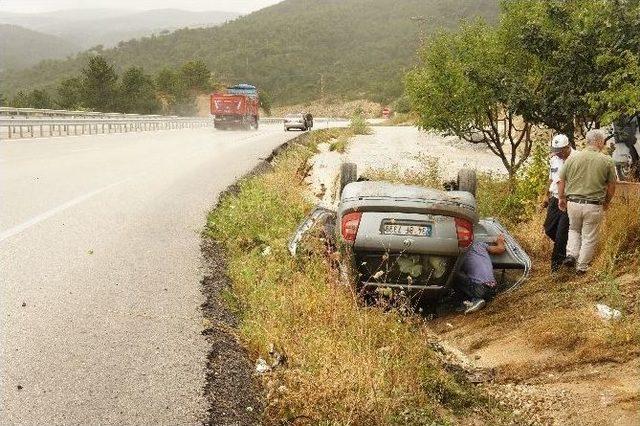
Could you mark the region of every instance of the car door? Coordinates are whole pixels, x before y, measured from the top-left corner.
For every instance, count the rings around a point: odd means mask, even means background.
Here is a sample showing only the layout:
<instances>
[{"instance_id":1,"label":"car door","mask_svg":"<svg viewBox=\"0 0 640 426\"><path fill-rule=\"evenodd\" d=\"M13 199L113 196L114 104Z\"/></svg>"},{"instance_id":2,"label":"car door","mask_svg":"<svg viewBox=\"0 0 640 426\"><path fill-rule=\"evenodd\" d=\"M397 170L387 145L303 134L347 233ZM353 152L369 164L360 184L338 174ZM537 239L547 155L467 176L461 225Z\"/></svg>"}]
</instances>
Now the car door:
<instances>
[{"instance_id":1,"label":"car door","mask_svg":"<svg viewBox=\"0 0 640 426\"><path fill-rule=\"evenodd\" d=\"M528 255L516 240L505 228L498 220L491 218L481 219L474 227L475 240L477 240L491 243L495 241L496 237L501 234L505 235L506 251L503 255L491 255L494 268L499 270L514 269L526 270L530 269L531 261Z\"/></svg>"}]
</instances>

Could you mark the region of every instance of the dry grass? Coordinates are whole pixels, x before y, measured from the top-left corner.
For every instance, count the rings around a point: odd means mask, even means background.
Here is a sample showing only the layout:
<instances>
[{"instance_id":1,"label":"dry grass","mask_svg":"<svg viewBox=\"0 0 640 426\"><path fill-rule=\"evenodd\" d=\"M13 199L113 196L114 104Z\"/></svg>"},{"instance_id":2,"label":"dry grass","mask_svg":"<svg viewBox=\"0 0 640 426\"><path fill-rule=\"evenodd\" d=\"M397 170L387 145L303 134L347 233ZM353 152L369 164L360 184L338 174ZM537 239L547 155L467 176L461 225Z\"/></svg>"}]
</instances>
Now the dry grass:
<instances>
[{"instance_id":1,"label":"dry grass","mask_svg":"<svg viewBox=\"0 0 640 426\"><path fill-rule=\"evenodd\" d=\"M552 245L543 232L545 212L535 210L535 197L525 195L532 189L520 193L511 191L508 181L489 175L479 175L478 204L481 217L494 216L504 222L531 257L534 265L530 280L515 292L500 296L481 313L459 320L460 325L468 330L482 330L477 336L466 336L470 350L488 345L509 335L521 337L531 345L532 361L515 364L503 369L500 373L502 379L521 379L534 376L548 369L560 370L586 363L627 360L640 355L640 215L638 211L639 199L618 199L611 207L602 226L600 248L591 272L580 278L568 270L551 276L549 267ZM409 172L397 170L368 171L367 177L401 183L438 187L440 183L438 165L433 164L418 172ZM615 321L605 321L596 314L596 303L603 303L622 312L622 319ZM551 350L556 354L553 359L541 361L534 354L540 350ZM531 170L524 170L525 174L532 174Z\"/></svg>"},{"instance_id":2,"label":"dry grass","mask_svg":"<svg viewBox=\"0 0 640 426\"><path fill-rule=\"evenodd\" d=\"M379 125L383 126L414 126L418 123L419 117L412 113L395 113L392 117L386 120Z\"/></svg>"},{"instance_id":3,"label":"dry grass","mask_svg":"<svg viewBox=\"0 0 640 426\"><path fill-rule=\"evenodd\" d=\"M417 170L401 170L397 167L386 169L371 169L367 170L363 173L363 177L374 181L378 180L409 185L437 188L443 188L442 170L440 164L436 158L420 155L415 158L423 165Z\"/></svg>"},{"instance_id":4,"label":"dry grass","mask_svg":"<svg viewBox=\"0 0 640 426\"><path fill-rule=\"evenodd\" d=\"M470 320L496 338L516 327L527 339L534 349L553 349L558 355L553 361L525 363L511 366L501 373L504 378L521 379L534 376L548 369L561 370L581 364L610 361L624 361L640 356L640 316L638 292L640 288L640 219L637 209L638 201L619 200L611 206L602 227L600 248L590 273L580 278L569 271L551 275L548 268L551 245L542 232L543 213L536 214L528 221L515 226L512 231L534 260L534 270L531 278L519 291L500 297L486 313ZM597 316L595 303L603 303L622 312L621 320L606 321Z\"/></svg>"},{"instance_id":5,"label":"dry grass","mask_svg":"<svg viewBox=\"0 0 640 426\"><path fill-rule=\"evenodd\" d=\"M310 134L311 145L294 147L279 156L272 172L244 181L238 195L225 197L218 208L209 217L207 233L223 244L229 256L229 274L233 283L233 296L241 318L240 336L255 357L269 358L267 352L271 344L286 354L287 365L263 376L268 397L265 424L442 424L472 406L481 418L493 418L493 412L485 407L485 401L474 390L445 372L427 344L427 331L419 318L407 318L395 311L361 307L350 289L339 283L338 276L324 252L324 245L317 239L311 241L297 258L292 258L286 250L287 239L310 207L304 199L303 171L316 143L332 138L330 134Z\"/></svg>"}]
</instances>

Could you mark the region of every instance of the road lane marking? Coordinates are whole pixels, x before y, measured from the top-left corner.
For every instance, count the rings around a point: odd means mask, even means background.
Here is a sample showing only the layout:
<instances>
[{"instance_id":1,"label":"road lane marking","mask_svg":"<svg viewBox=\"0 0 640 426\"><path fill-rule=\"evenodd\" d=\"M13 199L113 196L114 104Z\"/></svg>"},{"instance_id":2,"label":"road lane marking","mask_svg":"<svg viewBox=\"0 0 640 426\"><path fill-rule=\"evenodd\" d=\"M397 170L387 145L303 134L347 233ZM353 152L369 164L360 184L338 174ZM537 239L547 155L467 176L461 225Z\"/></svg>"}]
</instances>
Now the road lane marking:
<instances>
[{"instance_id":1,"label":"road lane marking","mask_svg":"<svg viewBox=\"0 0 640 426\"><path fill-rule=\"evenodd\" d=\"M131 178L127 178L77 197L67 202L34 217L20 224L6 230L0 233L0 242L1 242L20 233L37 224L73 206L81 203L99 194L124 183L132 179Z\"/></svg>"}]
</instances>

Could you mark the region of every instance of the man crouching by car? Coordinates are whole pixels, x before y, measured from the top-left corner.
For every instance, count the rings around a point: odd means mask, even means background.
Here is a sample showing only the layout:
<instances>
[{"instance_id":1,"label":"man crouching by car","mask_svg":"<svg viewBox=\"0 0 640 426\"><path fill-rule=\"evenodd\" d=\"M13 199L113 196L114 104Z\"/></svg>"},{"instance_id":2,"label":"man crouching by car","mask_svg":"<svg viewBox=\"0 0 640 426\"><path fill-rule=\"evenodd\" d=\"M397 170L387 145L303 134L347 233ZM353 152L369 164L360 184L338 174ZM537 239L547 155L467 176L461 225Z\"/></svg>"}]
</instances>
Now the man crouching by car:
<instances>
[{"instance_id":1,"label":"man crouching by car","mask_svg":"<svg viewBox=\"0 0 640 426\"><path fill-rule=\"evenodd\" d=\"M505 238L502 234L497 237L495 245L491 245L485 242L476 241L470 246L465 254L460 270L455 273L454 280L454 288L459 292L463 299L464 309L465 314L473 313L481 309L485 306L487 301L492 299L495 295L497 284L494 274L493 265L490 255L501 255L506 251Z\"/></svg>"}]
</instances>

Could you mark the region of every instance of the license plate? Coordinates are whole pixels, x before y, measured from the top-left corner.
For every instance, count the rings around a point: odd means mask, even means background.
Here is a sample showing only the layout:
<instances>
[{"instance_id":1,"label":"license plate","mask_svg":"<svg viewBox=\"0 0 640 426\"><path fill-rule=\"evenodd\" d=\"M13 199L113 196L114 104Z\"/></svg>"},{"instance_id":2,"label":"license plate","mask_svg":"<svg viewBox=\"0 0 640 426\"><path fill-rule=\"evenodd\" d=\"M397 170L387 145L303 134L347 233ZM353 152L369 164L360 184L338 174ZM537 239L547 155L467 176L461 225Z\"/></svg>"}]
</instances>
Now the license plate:
<instances>
[{"instance_id":1,"label":"license plate","mask_svg":"<svg viewBox=\"0 0 640 426\"><path fill-rule=\"evenodd\" d=\"M432 237L432 226L428 224L399 224L383 223L381 230L382 234L387 235L415 236L428 237Z\"/></svg>"}]
</instances>

